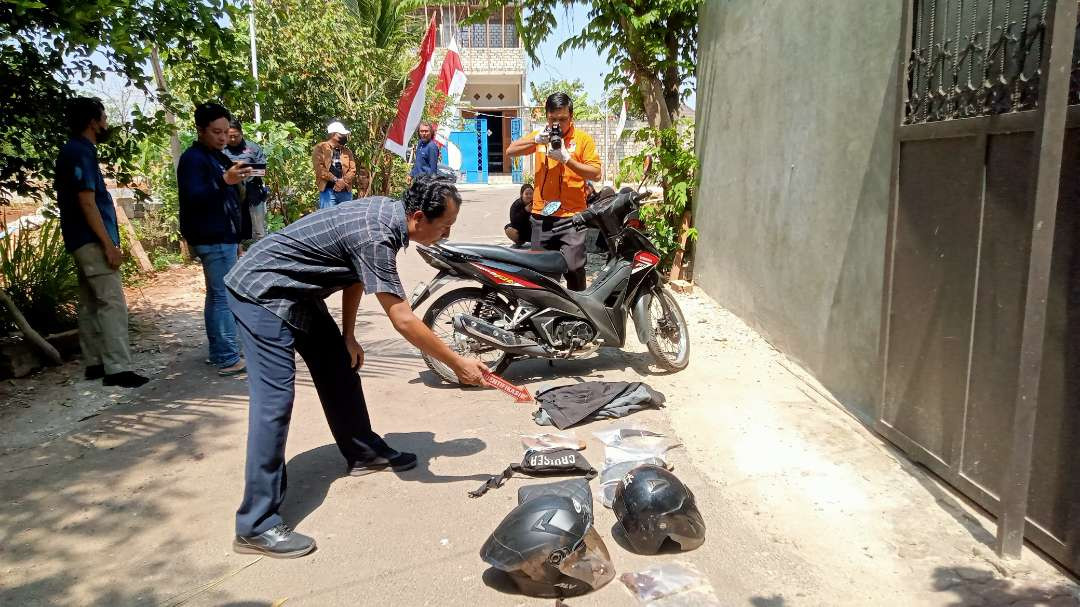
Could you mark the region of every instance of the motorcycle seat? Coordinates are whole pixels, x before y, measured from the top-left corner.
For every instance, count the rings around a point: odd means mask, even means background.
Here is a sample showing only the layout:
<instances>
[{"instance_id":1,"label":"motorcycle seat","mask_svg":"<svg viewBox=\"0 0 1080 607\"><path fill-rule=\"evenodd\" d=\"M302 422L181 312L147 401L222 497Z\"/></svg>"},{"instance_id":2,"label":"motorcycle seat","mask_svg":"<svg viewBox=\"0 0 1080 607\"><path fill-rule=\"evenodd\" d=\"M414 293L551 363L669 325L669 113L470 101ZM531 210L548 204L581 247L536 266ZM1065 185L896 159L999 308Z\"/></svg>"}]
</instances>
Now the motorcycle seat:
<instances>
[{"instance_id":1,"label":"motorcycle seat","mask_svg":"<svg viewBox=\"0 0 1080 607\"><path fill-rule=\"evenodd\" d=\"M493 245L487 245L460 243L441 243L440 246L467 254L499 262L525 267L544 274L558 275L567 273L568 269L564 256L559 251L533 251Z\"/></svg>"}]
</instances>

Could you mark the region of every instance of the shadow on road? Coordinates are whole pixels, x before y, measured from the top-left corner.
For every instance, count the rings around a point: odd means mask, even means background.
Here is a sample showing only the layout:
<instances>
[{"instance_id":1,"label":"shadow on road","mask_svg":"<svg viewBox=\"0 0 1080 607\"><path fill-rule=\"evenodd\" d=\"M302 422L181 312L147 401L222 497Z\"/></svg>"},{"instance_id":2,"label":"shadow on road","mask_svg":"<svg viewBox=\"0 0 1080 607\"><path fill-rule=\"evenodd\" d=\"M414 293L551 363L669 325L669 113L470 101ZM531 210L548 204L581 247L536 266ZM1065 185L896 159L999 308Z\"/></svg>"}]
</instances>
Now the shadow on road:
<instances>
[{"instance_id":1,"label":"shadow on road","mask_svg":"<svg viewBox=\"0 0 1080 607\"><path fill-rule=\"evenodd\" d=\"M522 360L513 362L502 375L506 380L521 384L545 381L560 381L575 380L579 382L600 379L597 374L609 371L632 371L639 376L658 376L671 374L671 372L652 367L653 358L650 354L638 352L626 352L611 348L602 350L600 354L587 359L556 360L534 359ZM424 383L428 388L461 390L460 386L444 382L437 374L425 369L419 373L417 378L410 380L410 384Z\"/></svg>"},{"instance_id":2,"label":"shadow on road","mask_svg":"<svg viewBox=\"0 0 1080 607\"><path fill-rule=\"evenodd\" d=\"M74 430L60 436L44 437L40 444L0 456L0 570L7 570L0 585L0 604L25 606L71 604L100 605L156 604L167 602L174 579L197 579L218 573L178 555L183 541L167 531L177 503L197 503L204 496L176 478L177 470L199 466L204 457L233 448L230 437L239 410L247 409L247 387L243 378L221 378L202 362L204 351L186 344L159 341L135 343L137 347L178 348L182 352L167 369L142 388L124 392L131 402L114 404L82 419ZM173 324L201 322L201 308L160 305L156 310ZM134 571L136 558L141 576L118 585L108 571ZM159 473L146 478L140 467L151 461ZM157 542L170 549L139 553L133 552Z\"/></svg>"},{"instance_id":3,"label":"shadow on road","mask_svg":"<svg viewBox=\"0 0 1080 607\"><path fill-rule=\"evenodd\" d=\"M345 461L336 444L330 443L294 456L286 463L289 485L280 513L290 525L297 526L323 504L333 482L345 476ZM461 476L435 474L430 467L432 459L443 457L465 457L477 454L486 448L486 443L479 438L461 438L439 442L431 432L388 433L383 437L394 449L415 453L418 459L417 466L411 470L395 473L403 481L440 484L468 481L483 482L491 475L483 474Z\"/></svg>"},{"instance_id":4,"label":"shadow on road","mask_svg":"<svg viewBox=\"0 0 1080 607\"><path fill-rule=\"evenodd\" d=\"M1026 587L1014 588L1009 580L1000 578L991 570L983 570L970 567L939 567L934 570L933 579L933 589L940 592L950 592L956 594L958 602L948 603L947 607L962 607L972 605L1027 605L1070 606L1077 605L1078 598L1074 593L1074 589L1064 583L1052 586Z\"/></svg>"}]
</instances>

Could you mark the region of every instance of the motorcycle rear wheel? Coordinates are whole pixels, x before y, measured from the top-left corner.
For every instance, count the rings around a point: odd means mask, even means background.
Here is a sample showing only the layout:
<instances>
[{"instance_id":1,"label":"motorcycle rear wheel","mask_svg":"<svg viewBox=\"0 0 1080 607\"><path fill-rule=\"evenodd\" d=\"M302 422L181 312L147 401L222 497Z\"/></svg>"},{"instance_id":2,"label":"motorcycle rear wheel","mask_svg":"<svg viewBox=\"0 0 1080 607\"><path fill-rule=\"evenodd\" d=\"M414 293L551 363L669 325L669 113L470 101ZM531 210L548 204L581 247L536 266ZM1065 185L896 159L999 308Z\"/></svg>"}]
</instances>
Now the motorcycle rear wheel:
<instances>
[{"instance_id":1,"label":"motorcycle rear wheel","mask_svg":"<svg viewBox=\"0 0 1080 607\"><path fill-rule=\"evenodd\" d=\"M453 326L453 318L460 314L469 314L490 322L504 321L508 324L512 319L513 315L507 304L500 298L489 298L483 288L467 287L448 292L433 302L424 316L423 321L430 329L454 351L463 356L481 360L496 374L502 373L512 361L512 357L505 352L479 344L471 338L456 331ZM444 381L451 384L459 384L458 378L451 368L424 352L423 358L428 367Z\"/></svg>"}]
</instances>

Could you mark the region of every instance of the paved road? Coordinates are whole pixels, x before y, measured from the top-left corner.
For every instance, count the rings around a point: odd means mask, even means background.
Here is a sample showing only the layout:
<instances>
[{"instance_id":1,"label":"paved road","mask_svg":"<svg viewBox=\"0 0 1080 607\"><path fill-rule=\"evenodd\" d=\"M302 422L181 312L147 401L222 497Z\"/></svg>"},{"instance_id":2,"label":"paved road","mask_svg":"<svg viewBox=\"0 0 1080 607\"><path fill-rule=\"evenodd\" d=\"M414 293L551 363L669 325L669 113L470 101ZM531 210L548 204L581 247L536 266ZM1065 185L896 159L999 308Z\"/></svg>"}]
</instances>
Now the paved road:
<instances>
[{"instance_id":1,"label":"paved road","mask_svg":"<svg viewBox=\"0 0 1080 607\"><path fill-rule=\"evenodd\" d=\"M357 333L368 351L363 380L375 427L397 448L418 453L421 463L414 471L343 478L344 464L331 439L309 377L301 365L288 450L289 489L283 514L289 523L318 539L319 550L301 561L277 561L232 553L233 512L240 500L247 406L244 380L219 379L204 366L200 336L174 342L168 365L128 404L113 406L66 435L0 456L0 605L271 605L287 598L287 605L551 605L518 595L492 575L478 556L479 547L515 501L520 478L478 500L465 493L522 456L519 434L537 431L530 405L516 405L495 390L463 390L439 384L410 347L394 333L373 298L363 302ZM679 556L644 557L629 553L612 538L613 513L599 506L596 525L620 573L675 559L691 562L707 575L723 605L957 605L1052 596L1062 605L1072 589L1031 557L1017 573L1025 584L1034 575L1039 588L1024 595L987 563L985 524L891 454L852 422L776 366L766 345L740 327L703 298L685 301L695 339L692 367L683 374L652 377L642 346L574 362L531 362L512 366L505 377L529 387L588 379L646 379L669 395L669 410L639 413L629 420L683 437L688 448L672 452L678 474L696 491L710 534L702 549ZM468 191L454 240L497 242L515 187ZM569 601L570 605L634 605L631 595L617 580L595 594ZM167 307L168 320L198 323L201 297L195 288ZM399 259L407 289L434 274L411 249ZM577 435L588 442L586 457L599 467L604 451L591 432L613 425L610 421L577 428ZM838 483L839 471L858 473L866 486ZM186 283L197 286L197 276L189 268Z\"/></svg>"}]
</instances>

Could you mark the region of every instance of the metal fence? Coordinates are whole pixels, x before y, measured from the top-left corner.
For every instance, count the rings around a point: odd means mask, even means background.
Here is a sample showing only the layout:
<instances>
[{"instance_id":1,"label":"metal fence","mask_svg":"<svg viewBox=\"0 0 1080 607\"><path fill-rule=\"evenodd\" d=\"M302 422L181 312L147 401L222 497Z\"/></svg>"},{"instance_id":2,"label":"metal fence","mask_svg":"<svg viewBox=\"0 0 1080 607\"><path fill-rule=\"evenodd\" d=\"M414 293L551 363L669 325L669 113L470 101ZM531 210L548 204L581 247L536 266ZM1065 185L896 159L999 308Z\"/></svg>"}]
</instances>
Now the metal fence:
<instances>
[{"instance_id":1,"label":"metal fence","mask_svg":"<svg viewBox=\"0 0 1080 607\"><path fill-rule=\"evenodd\" d=\"M1007 113L1037 108L1043 44L1047 28L1046 19L1049 0L917 0L914 7L912 48L908 63L908 96L906 100L906 124L912 124Z\"/></svg>"}]
</instances>

